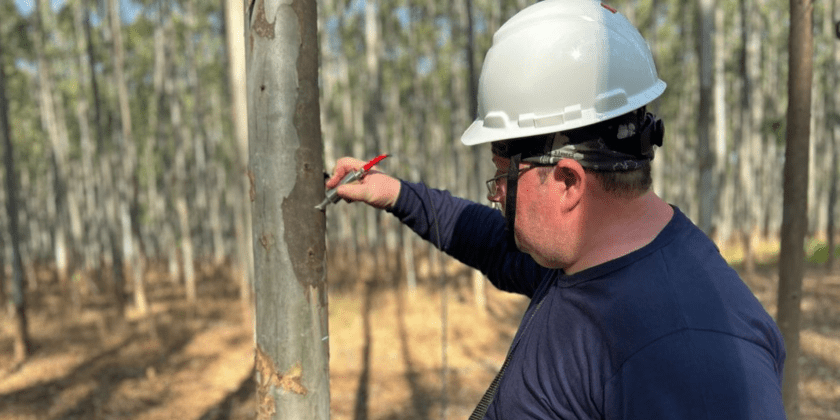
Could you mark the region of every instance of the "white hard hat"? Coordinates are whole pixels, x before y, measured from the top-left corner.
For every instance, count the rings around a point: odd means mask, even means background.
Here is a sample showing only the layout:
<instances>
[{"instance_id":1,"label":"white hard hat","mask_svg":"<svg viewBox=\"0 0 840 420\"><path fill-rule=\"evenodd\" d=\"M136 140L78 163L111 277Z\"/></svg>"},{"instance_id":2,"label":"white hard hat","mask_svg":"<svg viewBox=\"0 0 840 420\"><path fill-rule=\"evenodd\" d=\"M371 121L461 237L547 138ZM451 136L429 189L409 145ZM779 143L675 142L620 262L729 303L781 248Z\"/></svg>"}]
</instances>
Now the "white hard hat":
<instances>
[{"instance_id":1,"label":"white hard hat","mask_svg":"<svg viewBox=\"0 0 840 420\"><path fill-rule=\"evenodd\" d=\"M478 85L478 117L462 136L461 140L466 146L568 130L601 122L642 107L662 94L667 85L658 77L649 47L635 27L613 9L594 0L545 0L523 9L503 25L496 33L483 65Z\"/></svg>"}]
</instances>

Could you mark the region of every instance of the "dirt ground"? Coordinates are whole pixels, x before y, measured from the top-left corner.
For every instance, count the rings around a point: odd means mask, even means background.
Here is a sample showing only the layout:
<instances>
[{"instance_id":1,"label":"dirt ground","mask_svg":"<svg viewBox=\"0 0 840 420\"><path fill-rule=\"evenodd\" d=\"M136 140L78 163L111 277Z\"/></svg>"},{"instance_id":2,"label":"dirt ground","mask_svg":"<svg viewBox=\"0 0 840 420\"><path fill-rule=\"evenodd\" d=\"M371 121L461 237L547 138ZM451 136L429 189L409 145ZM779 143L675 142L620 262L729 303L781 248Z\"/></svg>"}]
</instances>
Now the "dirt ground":
<instances>
[{"instance_id":1,"label":"dirt ground","mask_svg":"<svg viewBox=\"0 0 840 420\"><path fill-rule=\"evenodd\" d=\"M198 303L186 304L184 288L168 279L162 267L153 267L148 274L148 290L152 314L144 318L130 311L126 320L119 320L106 298L94 294L84 298L82 306L75 311L46 268L39 271L40 290L29 294L29 315L35 354L22 367L11 366L12 344L8 314L0 314L0 420L22 419L202 419L255 419L252 331L243 320L236 283L226 266L200 268ZM527 303L526 299L487 287L487 311L477 310L467 269L457 264L449 265L448 330L446 389L442 388L441 297L435 276L424 279L413 293L395 279L357 279L360 271L343 270L350 264L330 264L330 338L331 410L333 419L440 419L444 410L447 419L466 419L499 368ZM803 419L840 419L840 278L811 265L806 275L803 308L801 397ZM775 314L776 268L770 260L745 280L771 314ZM421 275L429 272L428 264L420 264Z\"/></svg>"}]
</instances>

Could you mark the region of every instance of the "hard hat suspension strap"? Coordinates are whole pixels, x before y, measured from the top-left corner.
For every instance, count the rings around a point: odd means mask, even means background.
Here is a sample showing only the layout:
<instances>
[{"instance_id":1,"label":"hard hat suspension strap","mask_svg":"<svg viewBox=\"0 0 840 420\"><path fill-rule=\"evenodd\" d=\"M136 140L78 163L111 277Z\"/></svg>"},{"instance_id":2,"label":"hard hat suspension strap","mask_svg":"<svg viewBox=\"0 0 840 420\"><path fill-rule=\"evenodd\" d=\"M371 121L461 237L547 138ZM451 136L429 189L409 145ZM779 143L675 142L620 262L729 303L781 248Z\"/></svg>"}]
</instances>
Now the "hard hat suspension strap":
<instances>
[{"instance_id":1,"label":"hard hat suspension strap","mask_svg":"<svg viewBox=\"0 0 840 420\"><path fill-rule=\"evenodd\" d=\"M510 157L510 166L507 174L506 197L505 210L506 226L509 244L515 249L516 249L514 228L515 223L516 200L519 172L519 167L521 160L521 153L520 153Z\"/></svg>"}]
</instances>

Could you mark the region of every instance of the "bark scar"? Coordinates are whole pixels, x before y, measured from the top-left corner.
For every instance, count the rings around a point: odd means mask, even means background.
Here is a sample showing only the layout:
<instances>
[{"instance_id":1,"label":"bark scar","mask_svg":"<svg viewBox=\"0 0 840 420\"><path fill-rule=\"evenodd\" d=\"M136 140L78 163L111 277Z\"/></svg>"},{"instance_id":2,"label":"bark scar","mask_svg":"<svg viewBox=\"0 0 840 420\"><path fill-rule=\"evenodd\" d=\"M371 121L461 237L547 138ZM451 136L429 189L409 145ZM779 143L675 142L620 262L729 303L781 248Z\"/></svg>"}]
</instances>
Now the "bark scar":
<instances>
[{"instance_id":1,"label":"bark scar","mask_svg":"<svg viewBox=\"0 0 840 420\"><path fill-rule=\"evenodd\" d=\"M266 18L264 0L259 0L255 6L256 8L256 15L254 19L253 28L254 32L260 36L267 39L275 39L275 32L274 23L269 23Z\"/></svg>"},{"instance_id":2,"label":"bark scar","mask_svg":"<svg viewBox=\"0 0 840 420\"><path fill-rule=\"evenodd\" d=\"M260 242L263 247L266 251L269 251L274 242L274 238L273 234L268 233L264 233L260 238Z\"/></svg>"},{"instance_id":3,"label":"bark scar","mask_svg":"<svg viewBox=\"0 0 840 420\"><path fill-rule=\"evenodd\" d=\"M271 387L279 388L286 392L289 392L300 395L306 395L309 391L302 385L302 378L303 370L300 362L295 363L289 370L284 373L278 372L275 364L272 358L263 352L260 346L257 344L255 355L255 366L257 373L257 388L260 418L270 418L276 411L275 404L275 400L270 391Z\"/></svg>"},{"instance_id":4,"label":"bark scar","mask_svg":"<svg viewBox=\"0 0 840 420\"><path fill-rule=\"evenodd\" d=\"M250 182L250 187L249 194L251 202L254 202L256 199L256 194L255 177L253 171L249 170L246 172Z\"/></svg>"},{"instance_id":5,"label":"bark scar","mask_svg":"<svg viewBox=\"0 0 840 420\"><path fill-rule=\"evenodd\" d=\"M276 411L275 401L269 389L273 378L276 376L276 370L273 362L262 350L258 345L255 353L255 366L257 373L256 377L257 381L257 389L258 415L258 419L270 419Z\"/></svg>"}]
</instances>

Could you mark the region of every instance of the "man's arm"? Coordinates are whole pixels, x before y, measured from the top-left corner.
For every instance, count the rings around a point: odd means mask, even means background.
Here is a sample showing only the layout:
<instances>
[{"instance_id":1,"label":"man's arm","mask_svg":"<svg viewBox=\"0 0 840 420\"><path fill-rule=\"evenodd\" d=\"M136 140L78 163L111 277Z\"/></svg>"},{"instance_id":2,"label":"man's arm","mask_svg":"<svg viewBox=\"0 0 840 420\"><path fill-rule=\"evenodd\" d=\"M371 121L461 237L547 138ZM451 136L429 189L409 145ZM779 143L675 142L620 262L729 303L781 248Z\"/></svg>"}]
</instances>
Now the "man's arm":
<instances>
[{"instance_id":1,"label":"man's arm","mask_svg":"<svg viewBox=\"0 0 840 420\"><path fill-rule=\"evenodd\" d=\"M431 189L422 184L406 183L373 169L361 182L339 186L337 191L339 196L349 201L360 201L392 213L419 235L458 260L485 273L496 287L503 290L532 296L546 269L538 266L531 257L514 249L508 249L504 233L504 220L498 211L451 195L445 191ZM333 175L326 183L327 188L335 188L346 173L353 171L364 165L362 161L351 158L343 158L338 161Z\"/></svg>"}]
</instances>

